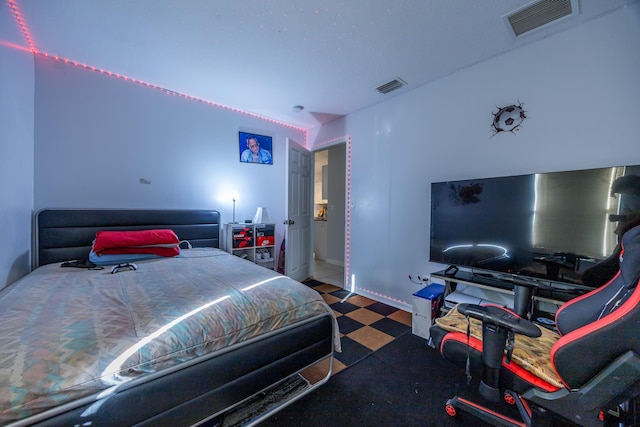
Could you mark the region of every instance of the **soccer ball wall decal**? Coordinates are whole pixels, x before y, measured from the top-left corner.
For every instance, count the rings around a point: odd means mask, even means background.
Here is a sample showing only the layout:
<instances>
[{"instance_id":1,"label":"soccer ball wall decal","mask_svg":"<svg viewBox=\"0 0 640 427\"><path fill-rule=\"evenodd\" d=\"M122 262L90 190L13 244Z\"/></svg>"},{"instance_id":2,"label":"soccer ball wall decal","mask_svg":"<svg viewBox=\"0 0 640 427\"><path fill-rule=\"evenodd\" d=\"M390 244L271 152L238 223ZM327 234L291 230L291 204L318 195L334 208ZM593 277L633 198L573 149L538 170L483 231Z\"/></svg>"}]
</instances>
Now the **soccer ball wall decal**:
<instances>
[{"instance_id":1,"label":"soccer ball wall decal","mask_svg":"<svg viewBox=\"0 0 640 427\"><path fill-rule=\"evenodd\" d=\"M522 108L522 104L520 103L517 105L510 105L505 107L499 108L497 113L492 113L494 117L492 125L493 134L495 135L501 132L510 132L514 133L518 131L523 122L526 117L525 112Z\"/></svg>"}]
</instances>

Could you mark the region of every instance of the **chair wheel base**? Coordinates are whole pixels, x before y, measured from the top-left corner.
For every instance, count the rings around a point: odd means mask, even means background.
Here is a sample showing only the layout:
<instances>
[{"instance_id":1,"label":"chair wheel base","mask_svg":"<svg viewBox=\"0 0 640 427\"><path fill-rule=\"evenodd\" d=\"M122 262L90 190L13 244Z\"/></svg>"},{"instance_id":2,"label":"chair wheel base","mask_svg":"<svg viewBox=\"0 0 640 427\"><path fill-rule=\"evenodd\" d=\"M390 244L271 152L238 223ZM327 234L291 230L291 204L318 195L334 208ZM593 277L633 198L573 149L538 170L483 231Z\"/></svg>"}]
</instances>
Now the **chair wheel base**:
<instances>
[{"instance_id":1,"label":"chair wheel base","mask_svg":"<svg viewBox=\"0 0 640 427\"><path fill-rule=\"evenodd\" d=\"M458 415L459 411L467 413L477 418L495 426L516 427L531 426L531 418L529 414L522 410L522 406L518 404L518 409L523 420L517 420L480 405L471 401L458 396L456 396L446 401L445 410L449 416L454 417ZM506 401L508 395L513 399L514 405L517 401L519 397L513 395L512 392L505 392L504 397Z\"/></svg>"}]
</instances>

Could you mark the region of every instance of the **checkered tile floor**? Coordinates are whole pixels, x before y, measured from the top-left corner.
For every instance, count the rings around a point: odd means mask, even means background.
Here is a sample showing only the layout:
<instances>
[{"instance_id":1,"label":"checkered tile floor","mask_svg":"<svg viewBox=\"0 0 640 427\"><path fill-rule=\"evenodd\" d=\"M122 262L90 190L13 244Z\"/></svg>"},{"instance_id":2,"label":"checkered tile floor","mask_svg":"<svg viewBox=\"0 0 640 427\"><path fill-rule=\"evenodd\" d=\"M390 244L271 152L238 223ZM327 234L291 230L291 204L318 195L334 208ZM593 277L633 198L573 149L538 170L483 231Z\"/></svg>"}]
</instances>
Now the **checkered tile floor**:
<instances>
[{"instance_id":1,"label":"checkered tile floor","mask_svg":"<svg viewBox=\"0 0 640 427\"><path fill-rule=\"evenodd\" d=\"M396 308L370 299L360 295L353 295L341 302L350 293L338 287L313 280L308 280L304 283L320 293L329 306L333 309L336 315L341 337L342 353L335 353L333 370L334 374L353 364L404 334L411 332L411 313Z\"/></svg>"}]
</instances>

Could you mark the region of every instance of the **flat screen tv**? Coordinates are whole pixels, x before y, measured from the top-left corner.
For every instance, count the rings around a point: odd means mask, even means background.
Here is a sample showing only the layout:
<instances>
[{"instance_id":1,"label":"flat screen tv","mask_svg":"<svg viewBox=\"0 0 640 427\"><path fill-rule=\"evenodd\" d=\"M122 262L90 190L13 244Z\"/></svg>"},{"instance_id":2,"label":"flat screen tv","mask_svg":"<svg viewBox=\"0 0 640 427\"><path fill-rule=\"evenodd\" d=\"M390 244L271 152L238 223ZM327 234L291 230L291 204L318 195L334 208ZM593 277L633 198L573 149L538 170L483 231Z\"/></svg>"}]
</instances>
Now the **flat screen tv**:
<instances>
[{"instance_id":1,"label":"flat screen tv","mask_svg":"<svg viewBox=\"0 0 640 427\"><path fill-rule=\"evenodd\" d=\"M430 261L499 277L582 285L581 275L585 270L611 254L617 244L616 228L629 210L640 211L640 166L621 166L593 169L431 183Z\"/></svg>"}]
</instances>

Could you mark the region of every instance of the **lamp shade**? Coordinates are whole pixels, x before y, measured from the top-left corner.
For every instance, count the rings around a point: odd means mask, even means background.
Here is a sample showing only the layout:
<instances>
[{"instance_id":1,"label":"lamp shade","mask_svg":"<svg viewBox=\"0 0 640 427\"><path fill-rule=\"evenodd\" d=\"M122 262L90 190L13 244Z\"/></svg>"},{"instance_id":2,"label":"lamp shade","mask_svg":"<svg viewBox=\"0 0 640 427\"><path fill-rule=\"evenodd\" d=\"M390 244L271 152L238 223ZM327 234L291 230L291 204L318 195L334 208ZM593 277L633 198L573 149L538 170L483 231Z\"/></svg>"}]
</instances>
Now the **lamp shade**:
<instances>
[{"instance_id":1,"label":"lamp shade","mask_svg":"<svg viewBox=\"0 0 640 427\"><path fill-rule=\"evenodd\" d=\"M258 207L255 215L252 221L252 222L257 224L270 223L271 221L267 211L267 208L263 207Z\"/></svg>"}]
</instances>

